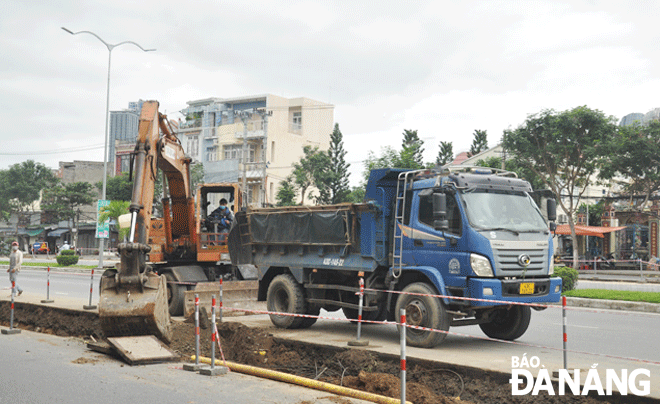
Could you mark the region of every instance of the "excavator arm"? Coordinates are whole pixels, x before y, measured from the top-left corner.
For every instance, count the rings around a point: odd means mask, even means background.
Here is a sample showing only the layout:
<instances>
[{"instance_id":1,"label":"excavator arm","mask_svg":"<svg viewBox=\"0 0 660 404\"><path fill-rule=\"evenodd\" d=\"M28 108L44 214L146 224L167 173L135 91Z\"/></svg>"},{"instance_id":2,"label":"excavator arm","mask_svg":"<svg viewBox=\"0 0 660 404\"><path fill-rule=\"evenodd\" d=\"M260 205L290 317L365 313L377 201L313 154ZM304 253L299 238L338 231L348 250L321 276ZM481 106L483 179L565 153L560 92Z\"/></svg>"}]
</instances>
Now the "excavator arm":
<instances>
[{"instance_id":1,"label":"excavator arm","mask_svg":"<svg viewBox=\"0 0 660 404\"><path fill-rule=\"evenodd\" d=\"M162 172L164 181L163 214L166 232L166 249L168 253L194 254L197 236L194 213L194 200L192 195L190 179L190 158L186 157L178 139L171 130L166 117L158 112L158 101L147 101L142 106L135 152L133 192L129 209L131 216L130 234L127 242L119 243L118 249L121 259L118 269L106 271L102 277L100 289L99 317L106 336L154 335L166 341L171 339L171 326L167 298L166 278L153 273L145 261L150 249L148 244L150 225L153 208L154 189L159 168Z\"/></svg>"}]
</instances>

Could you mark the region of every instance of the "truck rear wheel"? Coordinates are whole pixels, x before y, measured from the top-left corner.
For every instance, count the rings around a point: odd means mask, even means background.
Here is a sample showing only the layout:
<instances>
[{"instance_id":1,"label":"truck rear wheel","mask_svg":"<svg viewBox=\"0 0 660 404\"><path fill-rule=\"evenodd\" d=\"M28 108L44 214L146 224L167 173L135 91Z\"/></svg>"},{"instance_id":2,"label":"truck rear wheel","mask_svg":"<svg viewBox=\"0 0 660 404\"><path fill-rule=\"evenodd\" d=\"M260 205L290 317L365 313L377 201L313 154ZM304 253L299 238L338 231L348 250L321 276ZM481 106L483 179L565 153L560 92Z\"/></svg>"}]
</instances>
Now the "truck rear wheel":
<instances>
[{"instance_id":1,"label":"truck rear wheel","mask_svg":"<svg viewBox=\"0 0 660 404\"><path fill-rule=\"evenodd\" d=\"M302 287L291 274L279 274L271 282L268 288L267 295L267 309L271 312L301 314L305 314L305 307L304 292ZM282 328L299 328L304 322L304 318L300 317L270 314L271 322L276 326ZM311 326L310 323L307 327Z\"/></svg>"},{"instance_id":2,"label":"truck rear wheel","mask_svg":"<svg viewBox=\"0 0 660 404\"><path fill-rule=\"evenodd\" d=\"M515 305L509 309L503 308L497 310L491 322L479 324L480 328L488 337L497 339L508 340L514 340L522 336L526 331L530 323L531 315L531 307Z\"/></svg>"},{"instance_id":3,"label":"truck rear wheel","mask_svg":"<svg viewBox=\"0 0 660 404\"><path fill-rule=\"evenodd\" d=\"M438 294L429 284L419 282L413 283L405 287L397 299L395 309L395 315L398 321L401 309L406 309L406 320L407 324L426 328L430 328L444 331L448 331L450 326L451 318L445 309L444 305L440 299L428 295ZM406 333L406 340L409 345L417 347L431 348L437 345L445 339L446 333L407 328ZM419 295L412 295L407 293L413 293Z\"/></svg>"},{"instance_id":4,"label":"truck rear wheel","mask_svg":"<svg viewBox=\"0 0 660 404\"><path fill-rule=\"evenodd\" d=\"M167 281L167 292L168 306L170 315L175 316L179 316L183 315L184 295L186 288L185 286L174 283L172 282L176 282L174 275L170 273L165 274Z\"/></svg>"}]
</instances>

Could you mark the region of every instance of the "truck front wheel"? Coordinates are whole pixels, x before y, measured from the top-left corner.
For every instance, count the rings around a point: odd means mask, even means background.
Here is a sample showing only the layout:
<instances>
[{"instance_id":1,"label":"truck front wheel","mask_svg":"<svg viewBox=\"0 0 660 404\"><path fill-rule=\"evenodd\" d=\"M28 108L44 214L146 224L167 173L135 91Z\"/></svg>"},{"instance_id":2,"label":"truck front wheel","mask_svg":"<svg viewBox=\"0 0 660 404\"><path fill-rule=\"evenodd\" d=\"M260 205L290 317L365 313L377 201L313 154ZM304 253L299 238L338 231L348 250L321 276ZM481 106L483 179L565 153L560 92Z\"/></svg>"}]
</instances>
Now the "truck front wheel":
<instances>
[{"instance_id":1,"label":"truck front wheel","mask_svg":"<svg viewBox=\"0 0 660 404\"><path fill-rule=\"evenodd\" d=\"M529 306L520 306L516 305L509 309L503 308L496 311L491 322L479 324L480 328L488 337L497 339L508 340L515 340L525 333L530 323L531 315L531 310Z\"/></svg>"},{"instance_id":2,"label":"truck front wheel","mask_svg":"<svg viewBox=\"0 0 660 404\"><path fill-rule=\"evenodd\" d=\"M304 292L302 287L291 274L279 274L271 282L268 288L267 295L267 308L269 312L300 314L305 314L306 310L305 305ZM304 318L285 315L270 314L271 321L276 327L293 329L298 328L302 325Z\"/></svg>"},{"instance_id":3,"label":"truck front wheel","mask_svg":"<svg viewBox=\"0 0 660 404\"><path fill-rule=\"evenodd\" d=\"M437 294L431 286L425 283L411 283L403 289L396 302L395 311L396 318L398 320L401 308L406 310L406 323L410 325L440 330L444 331L448 331L450 326L451 318L440 299L429 296ZM418 347L431 348L437 345L445 339L447 333L416 329L408 327L406 331L406 340L409 345Z\"/></svg>"}]
</instances>

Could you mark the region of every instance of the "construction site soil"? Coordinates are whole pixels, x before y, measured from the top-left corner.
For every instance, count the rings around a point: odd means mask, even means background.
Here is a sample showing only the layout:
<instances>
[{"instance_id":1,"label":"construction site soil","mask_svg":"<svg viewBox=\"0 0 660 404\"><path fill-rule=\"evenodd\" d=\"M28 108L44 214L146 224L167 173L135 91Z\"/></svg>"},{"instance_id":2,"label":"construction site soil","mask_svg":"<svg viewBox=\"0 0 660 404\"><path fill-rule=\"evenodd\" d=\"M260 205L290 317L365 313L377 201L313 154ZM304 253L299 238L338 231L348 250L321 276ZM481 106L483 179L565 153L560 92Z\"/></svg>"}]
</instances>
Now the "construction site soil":
<instances>
[{"instance_id":1,"label":"construction site soil","mask_svg":"<svg viewBox=\"0 0 660 404\"><path fill-rule=\"evenodd\" d=\"M223 354L226 360L280 371L395 398L400 398L400 383L399 379L400 361L399 357L358 348L344 348L306 343L273 337L266 329L252 328L236 322L225 322L217 324ZM658 403L657 400L634 396L550 396L542 392L537 396L512 396L508 374L430 361L408 358L406 399L416 404L457 403L493 404L510 403L570 403L585 404L608 403ZM61 336L70 336L103 340L103 335L97 314L29 304L16 304L14 327ZM181 356L181 361L188 361L195 352L194 324L189 320L182 322L176 320L173 324L174 334L169 347ZM0 325L9 326L9 302L0 302ZM200 331L201 341L210 341L212 327L208 326ZM205 343L200 346L201 356L211 356L210 345ZM221 359L221 353L216 348L216 357Z\"/></svg>"}]
</instances>

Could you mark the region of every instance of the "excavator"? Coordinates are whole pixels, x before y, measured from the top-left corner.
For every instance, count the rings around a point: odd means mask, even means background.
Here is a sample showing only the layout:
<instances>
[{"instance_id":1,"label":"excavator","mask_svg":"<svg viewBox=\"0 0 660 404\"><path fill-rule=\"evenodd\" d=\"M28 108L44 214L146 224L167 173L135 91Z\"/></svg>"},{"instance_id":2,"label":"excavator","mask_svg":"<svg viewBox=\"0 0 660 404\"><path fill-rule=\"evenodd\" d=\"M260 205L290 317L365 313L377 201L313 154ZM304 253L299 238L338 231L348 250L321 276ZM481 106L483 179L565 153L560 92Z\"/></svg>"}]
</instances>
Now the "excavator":
<instances>
[{"instance_id":1,"label":"excavator","mask_svg":"<svg viewBox=\"0 0 660 404\"><path fill-rule=\"evenodd\" d=\"M242 194L237 184L202 184L193 192L190 167L192 159L186 156L172 125L164 114L158 112L158 101L146 101L142 107L135 150L132 155L133 162L131 176L133 180L132 199L129 206L130 228L128 239L117 246L121 261L115 267L104 272L100 284L99 318L105 335L109 337L152 335L168 343L171 338L171 315L183 315L184 293L220 279L236 280L239 286L232 288L251 294L252 289L256 300L256 281L239 281L252 277L249 270L232 267L226 243L226 233L208 218L212 206L225 198L234 212L242 208ZM155 185L160 170L163 179L162 218L152 218Z\"/></svg>"}]
</instances>

